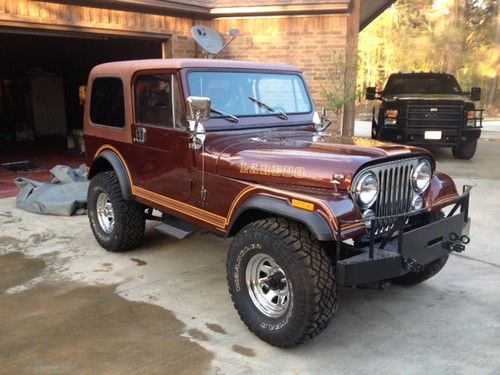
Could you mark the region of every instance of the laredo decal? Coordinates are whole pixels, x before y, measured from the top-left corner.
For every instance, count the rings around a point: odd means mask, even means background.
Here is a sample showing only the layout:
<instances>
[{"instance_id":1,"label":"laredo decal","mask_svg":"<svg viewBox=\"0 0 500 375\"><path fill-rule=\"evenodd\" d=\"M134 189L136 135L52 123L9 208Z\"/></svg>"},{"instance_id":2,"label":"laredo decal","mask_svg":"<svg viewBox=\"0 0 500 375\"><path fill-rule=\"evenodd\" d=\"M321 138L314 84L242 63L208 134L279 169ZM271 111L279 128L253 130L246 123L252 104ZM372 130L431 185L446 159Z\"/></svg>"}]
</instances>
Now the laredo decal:
<instances>
[{"instance_id":1,"label":"laredo decal","mask_svg":"<svg viewBox=\"0 0 500 375\"><path fill-rule=\"evenodd\" d=\"M303 178L305 174L305 168L301 167L297 167L282 165L273 164L247 163L241 163L240 168L240 173L243 174L266 175L275 176L290 177L299 178Z\"/></svg>"}]
</instances>

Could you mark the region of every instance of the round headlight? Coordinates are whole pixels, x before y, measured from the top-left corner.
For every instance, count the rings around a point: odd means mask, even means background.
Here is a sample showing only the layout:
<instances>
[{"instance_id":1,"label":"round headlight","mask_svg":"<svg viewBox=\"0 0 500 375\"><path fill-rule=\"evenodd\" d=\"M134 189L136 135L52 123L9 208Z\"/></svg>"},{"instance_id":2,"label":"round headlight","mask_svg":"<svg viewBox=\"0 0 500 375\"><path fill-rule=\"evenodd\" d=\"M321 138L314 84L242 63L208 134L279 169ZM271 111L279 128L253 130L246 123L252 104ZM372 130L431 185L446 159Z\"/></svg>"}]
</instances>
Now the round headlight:
<instances>
[{"instance_id":1,"label":"round headlight","mask_svg":"<svg viewBox=\"0 0 500 375\"><path fill-rule=\"evenodd\" d=\"M421 193L426 190L430 183L432 175L432 169L430 164L427 160L423 159L424 160L420 160L412 175L412 184L414 189L417 193Z\"/></svg>"},{"instance_id":2,"label":"round headlight","mask_svg":"<svg viewBox=\"0 0 500 375\"><path fill-rule=\"evenodd\" d=\"M358 178L353 192L356 200L359 206L363 209L369 208L373 204L377 198L379 189L378 185L378 181L376 176L373 172L369 171L365 172Z\"/></svg>"}]
</instances>

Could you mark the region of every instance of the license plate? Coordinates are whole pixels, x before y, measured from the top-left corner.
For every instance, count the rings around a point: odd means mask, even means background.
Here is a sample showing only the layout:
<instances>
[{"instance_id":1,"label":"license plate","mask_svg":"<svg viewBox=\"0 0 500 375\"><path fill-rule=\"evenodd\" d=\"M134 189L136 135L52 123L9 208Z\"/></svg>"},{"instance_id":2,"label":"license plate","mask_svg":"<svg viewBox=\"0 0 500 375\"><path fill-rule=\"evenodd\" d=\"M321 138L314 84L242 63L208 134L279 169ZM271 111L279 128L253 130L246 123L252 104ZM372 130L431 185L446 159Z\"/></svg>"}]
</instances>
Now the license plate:
<instances>
[{"instance_id":1,"label":"license plate","mask_svg":"<svg viewBox=\"0 0 500 375\"><path fill-rule=\"evenodd\" d=\"M442 137L442 131L425 131L424 137L425 139L434 140L440 140Z\"/></svg>"}]
</instances>

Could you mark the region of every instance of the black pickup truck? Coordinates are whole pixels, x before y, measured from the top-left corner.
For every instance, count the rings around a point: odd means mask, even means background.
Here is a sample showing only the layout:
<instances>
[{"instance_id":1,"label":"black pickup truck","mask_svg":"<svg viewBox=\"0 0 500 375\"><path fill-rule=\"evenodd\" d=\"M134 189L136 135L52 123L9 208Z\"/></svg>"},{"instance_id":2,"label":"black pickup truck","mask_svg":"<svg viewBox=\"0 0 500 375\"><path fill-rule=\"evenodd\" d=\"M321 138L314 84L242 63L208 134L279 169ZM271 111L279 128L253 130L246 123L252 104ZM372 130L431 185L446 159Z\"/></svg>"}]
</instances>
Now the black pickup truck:
<instances>
[{"instance_id":1,"label":"black pickup truck","mask_svg":"<svg viewBox=\"0 0 500 375\"><path fill-rule=\"evenodd\" d=\"M390 76L382 92L377 92L375 87L367 87L366 100L378 100L373 108L372 129L372 138L382 140L405 144L420 145L433 145L445 147L451 147L454 157L458 159L470 159L474 156L477 146L477 141L481 134L483 109L476 109L474 102L479 101L481 96L481 88L473 87L469 93L463 91L453 75L442 73L423 72L419 73L397 73Z\"/></svg>"}]
</instances>

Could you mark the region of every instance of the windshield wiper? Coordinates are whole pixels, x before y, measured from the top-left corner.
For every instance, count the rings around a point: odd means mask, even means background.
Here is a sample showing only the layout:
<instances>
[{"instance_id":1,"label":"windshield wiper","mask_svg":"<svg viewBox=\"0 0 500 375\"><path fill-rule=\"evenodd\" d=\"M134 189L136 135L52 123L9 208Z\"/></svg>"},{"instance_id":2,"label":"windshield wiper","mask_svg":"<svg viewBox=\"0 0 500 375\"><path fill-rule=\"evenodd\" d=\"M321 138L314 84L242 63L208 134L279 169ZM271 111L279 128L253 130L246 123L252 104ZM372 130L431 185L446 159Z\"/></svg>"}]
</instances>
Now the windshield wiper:
<instances>
[{"instance_id":1,"label":"windshield wiper","mask_svg":"<svg viewBox=\"0 0 500 375\"><path fill-rule=\"evenodd\" d=\"M288 115L284 112L280 110L277 110L262 102L252 97L249 97L249 99L253 102L257 104L257 106L277 115L277 117L282 118L280 119L286 120L288 119Z\"/></svg>"},{"instance_id":2,"label":"windshield wiper","mask_svg":"<svg viewBox=\"0 0 500 375\"><path fill-rule=\"evenodd\" d=\"M235 116L221 111L213 108L211 108L211 112L215 113L222 116L225 120L235 123L239 123L239 119Z\"/></svg>"}]
</instances>

